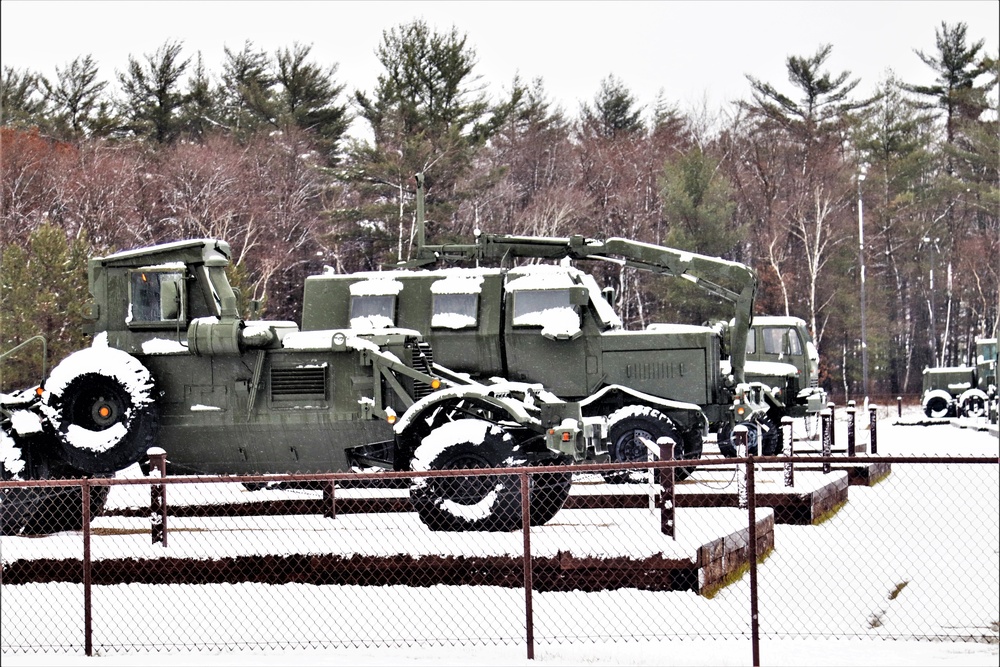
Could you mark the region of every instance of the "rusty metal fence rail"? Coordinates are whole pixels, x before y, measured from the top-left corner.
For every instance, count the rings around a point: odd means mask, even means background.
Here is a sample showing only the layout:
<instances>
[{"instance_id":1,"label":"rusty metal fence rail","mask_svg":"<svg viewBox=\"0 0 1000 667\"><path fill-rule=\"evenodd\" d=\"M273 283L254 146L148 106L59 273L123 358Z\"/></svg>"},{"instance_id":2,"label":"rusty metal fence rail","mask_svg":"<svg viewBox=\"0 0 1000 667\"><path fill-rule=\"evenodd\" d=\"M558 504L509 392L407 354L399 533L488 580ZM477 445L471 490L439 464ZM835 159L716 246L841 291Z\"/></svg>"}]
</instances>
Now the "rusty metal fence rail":
<instances>
[{"instance_id":1,"label":"rusty metal fence rail","mask_svg":"<svg viewBox=\"0 0 1000 667\"><path fill-rule=\"evenodd\" d=\"M62 499L67 516L50 515L51 524L0 539L0 648L4 652L77 652L89 654L182 650L443 645L524 645L530 658L536 645L571 642L642 641L735 637L752 638L755 664L759 637L849 637L997 642L1000 590L998 463L994 457L794 457L706 459L689 478L670 486L673 470L684 463L665 461L647 464L659 472L657 483L611 484L600 474L624 465L573 467L573 490L564 507L545 525L532 526L526 501L535 474L561 472L562 468L426 472L419 477L515 475L520 481L523 528L519 533L429 531L410 506L408 473L281 475L257 477L145 477L0 483L6 513L21 495L44 487Z\"/></svg>"}]
</instances>

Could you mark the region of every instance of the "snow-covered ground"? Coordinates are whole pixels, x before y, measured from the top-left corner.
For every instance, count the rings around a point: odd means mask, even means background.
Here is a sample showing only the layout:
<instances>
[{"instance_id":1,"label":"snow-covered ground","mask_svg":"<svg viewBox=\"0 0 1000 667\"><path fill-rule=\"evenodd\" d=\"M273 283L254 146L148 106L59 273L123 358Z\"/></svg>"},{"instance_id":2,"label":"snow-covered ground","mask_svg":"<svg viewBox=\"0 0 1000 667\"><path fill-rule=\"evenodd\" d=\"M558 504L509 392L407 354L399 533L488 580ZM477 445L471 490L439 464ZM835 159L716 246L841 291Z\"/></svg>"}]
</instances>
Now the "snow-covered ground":
<instances>
[{"instance_id":1,"label":"snow-covered ground","mask_svg":"<svg viewBox=\"0 0 1000 667\"><path fill-rule=\"evenodd\" d=\"M750 665L748 575L708 599L690 592L611 591L534 593L535 662L525 660L523 589L435 586L425 588L246 584L235 585L94 587L95 651L108 654L118 646L130 652L92 658L54 653L2 655L4 666L52 664L277 664L521 664ZM850 487L850 502L819 526L775 526L775 549L759 567L761 663L767 665L842 664L999 664L1000 604L1000 465L894 465L890 477L873 487ZM226 547L228 530L203 530L175 518L176 545L187 556L217 544L224 552L264 549L260 531L287 541L278 547L294 554L331 544L330 523L342 531L338 549L357 539L379 554L417 549L399 544L404 538L366 528L357 515L335 520L298 517L295 531L281 533L271 519L244 518L243 531L253 538ZM3 586L2 622L5 646L24 627L72 650L81 650L83 616L79 584ZM624 533L619 527L644 510L574 510L558 514L552 526L533 531L533 544L546 551L559 548L548 536L560 532L600 553L616 553L634 542L640 557L657 550L655 516L639 534ZM1000 457L1000 442L994 433L957 429L950 425L894 426L886 416L879 424L879 454ZM392 516L393 525L413 524L411 538L428 552L477 555L508 549L520 536L435 534L424 530L412 515ZM43 538L2 538L3 561L51 550L53 557L80 557L79 539L70 534ZM133 534L125 518L100 518L122 549L121 557L147 557L151 552L145 520L133 520L145 529ZM212 645L225 651L184 652L184 643ZM685 526L683 510L677 510L682 542ZM14 612L33 617L10 623ZM94 557L114 557L99 546ZM129 491L148 495L143 486Z\"/></svg>"}]
</instances>

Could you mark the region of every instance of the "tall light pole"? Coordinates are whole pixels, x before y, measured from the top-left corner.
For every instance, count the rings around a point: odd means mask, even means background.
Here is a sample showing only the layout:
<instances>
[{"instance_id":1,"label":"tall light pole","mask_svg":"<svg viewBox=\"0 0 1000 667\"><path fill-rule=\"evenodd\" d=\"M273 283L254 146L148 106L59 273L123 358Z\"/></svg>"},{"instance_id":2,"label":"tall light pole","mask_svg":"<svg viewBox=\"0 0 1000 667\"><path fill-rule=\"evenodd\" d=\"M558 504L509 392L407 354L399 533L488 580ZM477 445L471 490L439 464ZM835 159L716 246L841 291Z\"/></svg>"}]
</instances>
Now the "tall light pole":
<instances>
[{"instance_id":1,"label":"tall light pole","mask_svg":"<svg viewBox=\"0 0 1000 667\"><path fill-rule=\"evenodd\" d=\"M860 299L861 333L862 366L863 370L862 388L865 399L868 399L869 375L867 340L865 274L863 213L862 184L866 177L867 164L861 163L857 177L858 199L859 256L860 276Z\"/></svg>"}]
</instances>

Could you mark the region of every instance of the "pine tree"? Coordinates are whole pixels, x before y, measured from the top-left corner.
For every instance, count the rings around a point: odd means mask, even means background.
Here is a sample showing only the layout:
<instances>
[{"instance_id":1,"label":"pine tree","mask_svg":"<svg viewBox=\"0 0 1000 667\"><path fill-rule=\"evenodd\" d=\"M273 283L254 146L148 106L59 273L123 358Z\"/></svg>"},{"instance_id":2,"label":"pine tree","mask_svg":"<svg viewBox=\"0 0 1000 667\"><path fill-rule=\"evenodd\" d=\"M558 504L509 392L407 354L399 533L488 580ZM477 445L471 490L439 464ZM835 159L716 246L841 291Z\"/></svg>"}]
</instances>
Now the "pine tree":
<instances>
[{"instance_id":1,"label":"pine tree","mask_svg":"<svg viewBox=\"0 0 1000 667\"><path fill-rule=\"evenodd\" d=\"M336 161L340 142L350 123L347 107L336 103L345 86L335 84L336 65L325 69L307 60L312 47L296 44L292 48L279 50L276 55L276 82L281 87L277 98L280 103L280 112L289 122L313 135L316 139L316 143L327 163L333 165Z\"/></svg>"},{"instance_id":2,"label":"pine tree","mask_svg":"<svg viewBox=\"0 0 1000 667\"><path fill-rule=\"evenodd\" d=\"M255 48L249 40L244 43L243 49L238 52L225 48L225 59L223 66L222 82L219 93L221 99L223 121L237 136L245 137L250 135L263 125L273 125L277 115L277 110L274 100L276 80L271 70L270 59L264 51Z\"/></svg>"},{"instance_id":3,"label":"pine tree","mask_svg":"<svg viewBox=\"0 0 1000 667\"><path fill-rule=\"evenodd\" d=\"M106 127L108 108L101 106L102 96L108 83L98 79L98 66L89 53L88 55L76 58L64 68L56 68L56 83L51 83L46 80L44 84L52 104L53 123L58 134L65 139L78 139L94 134L95 129Z\"/></svg>"},{"instance_id":4,"label":"pine tree","mask_svg":"<svg viewBox=\"0 0 1000 667\"><path fill-rule=\"evenodd\" d=\"M27 70L21 71L9 66L4 66L0 86L0 124L7 127L27 128L44 124L47 117L48 104L43 77Z\"/></svg>"},{"instance_id":5,"label":"pine tree","mask_svg":"<svg viewBox=\"0 0 1000 667\"><path fill-rule=\"evenodd\" d=\"M191 59L181 59L182 44L178 42L166 42L152 54L145 54L145 64L130 55L127 71L119 74L119 81L124 95L123 112L127 119L128 128L134 135L152 139L159 144L169 143L176 137L180 129L180 112L187 98L181 89L181 82Z\"/></svg>"},{"instance_id":6,"label":"pine tree","mask_svg":"<svg viewBox=\"0 0 1000 667\"><path fill-rule=\"evenodd\" d=\"M613 75L609 75L601 84L592 106L584 104L581 109L581 117L585 131L595 132L600 136L611 139L621 134L632 134L644 130L641 118L642 108L637 106L636 100L624 83Z\"/></svg>"},{"instance_id":7,"label":"pine tree","mask_svg":"<svg viewBox=\"0 0 1000 667\"><path fill-rule=\"evenodd\" d=\"M413 174L426 173L429 239L437 237L439 224L447 229L458 207L471 193L460 185L473 166L473 158L502 123L510 105L491 108L474 75L475 53L455 28L446 33L436 33L420 20L386 31L376 52L384 69L371 96L359 90L353 95L361 117L369 124L375 141L354 142L343 178L359 190L358 208L338 212L333 216L352 234L394 234L396 238L396 256L402 259L408 254L408 240L413 214ZM351 228L361 222L365 226Z\"/></svg>"}]
</instances>

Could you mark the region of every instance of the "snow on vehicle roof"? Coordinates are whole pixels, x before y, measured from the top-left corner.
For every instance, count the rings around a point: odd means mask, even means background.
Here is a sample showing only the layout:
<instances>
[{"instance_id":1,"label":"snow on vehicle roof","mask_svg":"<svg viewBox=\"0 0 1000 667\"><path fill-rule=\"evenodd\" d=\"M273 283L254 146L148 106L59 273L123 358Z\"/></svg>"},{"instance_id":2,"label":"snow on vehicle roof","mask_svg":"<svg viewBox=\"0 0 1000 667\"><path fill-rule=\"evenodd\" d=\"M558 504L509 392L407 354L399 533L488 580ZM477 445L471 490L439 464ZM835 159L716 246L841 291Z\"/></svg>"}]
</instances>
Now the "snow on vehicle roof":
<instances>
[{"instance_id":1,"label":"snow on vehicle roof","mask_svg":"<svg viewBox=\"0 0 1000 667\"><path fill-rule=\"evenodd\" d=\"M782 316L754 315L752 325L757 326L787 326L792 327L805 326L805 321L800 318L792 316Z\"/></svg>"},{"instance_id":2,"label":"snow on vehicle roof","mask_svg":"<svg viewBox=\"0 0 1000 667\"><path fill-rule=\"evenodd\" d=\"M122 260L145 256L201 247L203 251L203 260L207 261L211 259L221 259L228 263L231 253L228 243L214 239L202 238L204 239L189 239L117 252L98 259L105 261L113 261Z\"/></svg>"},{"instance_id":3,"label":"snow on vehicle roof","mask_svg":"<svg viewBox=\"0 0 1000 667\"><path fill-rule=\"evenodd\" d=\"M576 285L575 277L580 274L579 270L569 267L550 265L527 265L509 270L508 281L505 287L507 292L522 290L566 289Z\"/></svg>"},{"instance_id":4,"label":"snow on vehicle roof","mask_svg":"<svg viewBox=\"0 0 1000 667\"><path fill-rule=\"evenodd\" d=\"M779 376L798 375L798 370L794 365L780 362L758 361L749 360L745 362L744 370L745 374L752 374L774 376Z\"/></svg>"},{"instance_id":5,"label":"snow on vehicle roof","mask_svg":"<svg viewBox=\"0 0 1000 667\"><path fill-rule=\"evenodd\" d=\"M484 279L482 275L474 275L450 274L432 283L431 288L432 294L478 294L481 290L482 284Z\"/></svg>"},{"instance_id":6,"label":"snow on vehicle roof","mask_svg":"<svg viewBox=\"0 0 1000 667\"><path fill-rule=\"evenodd\" d=\"M448 277L463 277L497 275L501 274L504 270L497 268L475 267L452 267L441 269L401 269L381 271L372 271L343 274L337 272L335 268L325 265L323 274L308 277L307 279L325 278L362 279L399 279L404 280L408 278L435 277L443 278Z\"/></svg>"},{"instance_id":7,"label":"snow on vehicle roof","mask_svg":"<svg viewBox=\"0 0 1000 667\"><path fill-rule=\"evenodd\" d=\"M717 333L715 328L707 326L686 324L674 323L652 323L647 326L646 331L670 333Z\"/></svg>"},{"instance_id":8,"label":"snow on vehicle roof","mask_svg":"<svg viewBox=\"0 0 1000 667\"><path fill-rule=\"evenodd\" d=\"M391 296L398 295L403 288L403 283L396 280L383 277L368 279L350 284L350 294L353 296Z\"/></svg>"}]
</instances>

